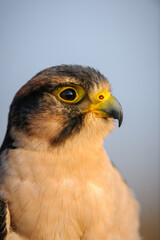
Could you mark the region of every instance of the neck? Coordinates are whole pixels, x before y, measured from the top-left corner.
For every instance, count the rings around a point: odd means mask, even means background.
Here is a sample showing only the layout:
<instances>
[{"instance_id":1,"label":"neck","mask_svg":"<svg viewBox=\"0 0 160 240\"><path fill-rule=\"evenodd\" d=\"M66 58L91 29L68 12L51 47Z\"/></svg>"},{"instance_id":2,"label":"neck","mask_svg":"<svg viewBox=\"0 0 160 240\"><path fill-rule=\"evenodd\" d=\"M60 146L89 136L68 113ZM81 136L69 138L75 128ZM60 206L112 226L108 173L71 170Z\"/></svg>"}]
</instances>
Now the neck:
<instances>
[{"instance_id":1,"label":"neck","mask_svg":"<svg viewBox=\"0 0 160 240\"><path fill-rule=\"evenodd\" d=\"M23 133L17 132L16 135L17 150L12 151L12 165L22 169L22 172L26 171L26 174L32 172L34 177L38 180L35 181L42 181L42 179L52 179L63 180L64 176L69 179L75 178L79 181L83 181L87 179L99 179L99 176L108 173L103 169L108 169L110 163L104 150L102 147L103 138L98 135L94 136L90 136L86 134L86 132L81 131L78 136L72 136L62 144L55 146L51 148L45 140L29 136ZM105 179L103 175L101 179Z\"/></svg>"},{"instance_id":2,"label":"neck","mask_svg":"<svg viewBox=\"0 0 160 240\"><path fill-rule=\"evenodd\" d=\"M68 154L72 154L73 150L75 151L73 152L81 152L83 153L86 148L86 152L88 148L93 151L96 148L100 149L103 143L103 139L101 135L99 134L95 134L95 132L93 131L88 130L88 131L84 130L77 134L71 136L66 140L54 145L51 145L46 139L37 137L35 135L31 136L26 133L12 129L11 133L14 140L15 145L19 148L32 151L39 152L46 152L53 153L57 152L58 155L62 152Z\"/></svg>"}]
</instances>

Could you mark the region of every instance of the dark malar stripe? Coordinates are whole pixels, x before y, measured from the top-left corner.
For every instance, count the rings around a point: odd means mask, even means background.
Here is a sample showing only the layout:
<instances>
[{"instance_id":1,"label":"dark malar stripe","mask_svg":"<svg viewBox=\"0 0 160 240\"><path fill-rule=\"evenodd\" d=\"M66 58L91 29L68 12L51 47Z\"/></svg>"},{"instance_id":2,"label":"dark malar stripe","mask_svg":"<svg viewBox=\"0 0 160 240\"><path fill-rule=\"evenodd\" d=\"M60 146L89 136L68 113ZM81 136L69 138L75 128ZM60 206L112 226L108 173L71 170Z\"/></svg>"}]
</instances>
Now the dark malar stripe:
<instances>
[{"instance_id":1,"label":"dark malar stripe","mask_svg":"<svg viewBox=\"0 0 160 240\"><path fill-rule=\"evenodd\" d=\"M75 117L70 119L64 124L64 128L59 134L57 137L50 140L50 145L52 146L58 144L64 143L70 136L74 136L77 133L79 133L82 127L84 121L84 117L83 115L79 115Z\"/></svg>"}]
</instances>

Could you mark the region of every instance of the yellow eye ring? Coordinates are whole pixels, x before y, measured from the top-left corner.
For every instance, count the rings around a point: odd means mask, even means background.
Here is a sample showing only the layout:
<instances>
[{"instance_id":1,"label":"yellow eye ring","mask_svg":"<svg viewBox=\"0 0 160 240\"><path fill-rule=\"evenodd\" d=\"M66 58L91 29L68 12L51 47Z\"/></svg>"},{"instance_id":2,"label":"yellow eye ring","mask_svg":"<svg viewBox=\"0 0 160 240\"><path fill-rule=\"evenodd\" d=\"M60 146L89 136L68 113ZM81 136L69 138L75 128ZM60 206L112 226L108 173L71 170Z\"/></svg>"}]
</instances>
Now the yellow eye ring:
<instances>
[{"instance_id":1,"label":"yellow eye ring","mask_svg":"<svg viewBox=\"0 0 160 240\"><path fill-rule=\"evenodd\" d=\"M76 103L78 102L84 97L85 93L84 89L80 86L76 85L76 86L72 87L74 86L68 86L59 88L58 90L54 91L54 95L57 95L58 99L60 99L62 102L75 104Z\"/></svg>"},{"instance_id":2,"label":"yellow eye ring","mask_svg":"<svg viewBox=\"0 0 160 240\"><path fill-rule=\"evenodd\" d=\"M69 103L73 103L77 102L78 94L76 90L72 87L65 87L61 89L61 90L58 94L59 99L65 102Z\"/></svg>"}]
</instances>

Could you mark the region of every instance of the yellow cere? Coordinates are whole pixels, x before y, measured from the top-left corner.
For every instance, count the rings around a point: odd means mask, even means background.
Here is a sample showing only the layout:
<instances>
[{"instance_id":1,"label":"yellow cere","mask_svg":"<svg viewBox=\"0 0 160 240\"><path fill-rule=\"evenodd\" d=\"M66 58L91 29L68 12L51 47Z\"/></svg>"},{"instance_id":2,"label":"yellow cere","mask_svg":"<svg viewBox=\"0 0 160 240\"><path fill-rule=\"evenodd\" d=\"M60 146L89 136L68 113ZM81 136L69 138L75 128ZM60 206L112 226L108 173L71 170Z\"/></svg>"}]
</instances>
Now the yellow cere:
<instances>
[{"instance_id":1,"label":"yellow cere","mask_svg":"<svg viewBox=\"0 0 160 240\"><path fill-rule=\"evenodd\" d=\"M100 116L100 113L99 113L103 103L105 104L108 101L106 100L110 101L109 100L112 95L110 92L105 89L102 89L99 91L93 96L92 97L91 101L92 101L89 107L83 111L83 113L90 112L90 111L93 112L98 113ZM101 112L101 116L99 117L102 117L103 112ZM106 113L105 116L106 118Z\"/></svg>"},{"instance_id":2,"label":"yellow cere","mask_svg":"<svg viewBox=\"0 0 160 240\"><path fill-rule=\"evenodd\" d=\"M73 86L64 86L59 88L52 93L61 101L66 103L70 103L75 104L79 102L81 100L82 100L85 95L85 91L84 90L81 86L75 85Z\"/></svg>"},{"instance_id":3,"label":"yellow cere","mask_svg":"<svg viewBox=\"0 0 160 240\"><path fill-rule=\"evenodd\" d=\"M107 100L111 95L111 93L105 89L103 89L99 91L96 96L95 101L96 103L103 102L107 101Z\"/></svg>"}]
</instances>

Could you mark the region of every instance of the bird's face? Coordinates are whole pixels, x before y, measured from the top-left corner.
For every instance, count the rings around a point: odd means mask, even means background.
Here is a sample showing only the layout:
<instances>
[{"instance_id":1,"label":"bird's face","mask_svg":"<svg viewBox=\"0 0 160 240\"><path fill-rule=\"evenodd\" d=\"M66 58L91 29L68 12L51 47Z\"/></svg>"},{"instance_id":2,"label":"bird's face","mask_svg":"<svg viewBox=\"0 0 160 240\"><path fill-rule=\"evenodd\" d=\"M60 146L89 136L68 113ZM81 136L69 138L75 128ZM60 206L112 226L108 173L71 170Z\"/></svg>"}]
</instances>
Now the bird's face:
<instances>
[{"instance_id":1,"label":"bird's face","mask_svg":"<svg viewBox=\"0 0 160 240\"><path fill-rule=\"evenodd\" d=\"M19 90L14 99L11 106L9 117L8 132L7 130L8 138L16 145L22 144L21 138L24 133L26 138L35 139L39 139L42 143L44 139L51 148L59 144L63 144L70 139L76 138L79 139L80 135L83 136L83 142L99 138L103 139L113 128L113 119L118 119L120 127L122 120L122 110L121 106L114 96L110 93L110 86L106 78L98 72L91 68L87 67L62 65L57 67L50 68L43 71L38 74Z\"/></svg>"}]
</instances>

